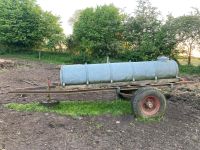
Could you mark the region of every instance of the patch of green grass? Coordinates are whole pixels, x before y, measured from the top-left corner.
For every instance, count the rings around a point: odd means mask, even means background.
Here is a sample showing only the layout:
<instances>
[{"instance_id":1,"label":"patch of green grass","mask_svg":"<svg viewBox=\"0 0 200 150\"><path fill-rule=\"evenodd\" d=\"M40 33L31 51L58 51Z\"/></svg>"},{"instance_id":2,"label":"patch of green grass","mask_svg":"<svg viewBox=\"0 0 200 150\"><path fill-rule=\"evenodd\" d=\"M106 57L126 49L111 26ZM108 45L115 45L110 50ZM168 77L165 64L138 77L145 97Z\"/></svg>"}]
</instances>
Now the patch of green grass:
<instances>
[{"instance_id":1,"label":"patch of green grass","mask_svg":"<svg viewBox=\"0 0 200 150\"><path fill-rule=\"evenodd\" d=\"M200 75L200 64L199 66L187 65L180 65L179 68L181 74L187 74L192 75L193 74Z\"/></svg>"},{"instance_id":2,"label":"patch of green grass","mask_svg":"<svg viewBox=\"0 0 200 150\"><path fill-rule=\"evenodd\" d=\"M56 113L62 115L67 115L75 117L78 116L94 116L110 114L113 115L118 115L131 114L131 107L130 102L121 100L117 100L113 101L105 102L100 101L96 102L78 101L72 101L60 102L58 105L49 107L42 105L38 103L30 103L26 104L12 103L4 105L7 108L19 111L32 112L49 112Z\"/></svg>"}]
</instances>

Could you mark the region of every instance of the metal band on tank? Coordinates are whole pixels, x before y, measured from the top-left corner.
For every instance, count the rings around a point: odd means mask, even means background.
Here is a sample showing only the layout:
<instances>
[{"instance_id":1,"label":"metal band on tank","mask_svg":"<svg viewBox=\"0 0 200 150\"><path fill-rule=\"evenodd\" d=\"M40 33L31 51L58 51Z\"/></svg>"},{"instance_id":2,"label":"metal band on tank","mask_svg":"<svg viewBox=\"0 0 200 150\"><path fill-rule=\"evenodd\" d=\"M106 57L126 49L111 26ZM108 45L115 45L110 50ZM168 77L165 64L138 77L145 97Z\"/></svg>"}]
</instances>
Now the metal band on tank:
<instances>
[{"instance_id":1,"label":"metal band on tank","mask_svg":"<svg viewBox=\"0 0 200 150\"><path fill-rule=\"evenodd\" d=\"M65 83L63 81L63 66L61 66L60 73L60 81L62 86L65 86Z\"/></svg>"},{"instance_id":2,"label":"metal band on tank","mask_svg":"<svg viewBox=\"0 0 200 150\"><path fill-rule=\"evenodd\" d=\"M177 62L173 60L170 61L173 61L176 67L176 78L179 78L179 68Z\"/></svg>"},{"instance_id":3,"label":"metal band on tank","mask_svg":"<svg viewBox=\"0 0 200 150\"><path fill-rule=\"evenodd\" d=\"M112 68L110 62L108 62L110 73L110 82L113 83L113 81Z\"/></svg>"},{"instance_id":4,"label":"metal band on tank","mask_svg":"<svg viewBox=\"0 0 200 150\"><path fill-rule=\"evenodd\" d=\"M156 83L158 79L158 75L157 71L158 73L157 67L157 63L158 59L157 61L153 61L153 64L155 69L154 72L155 70L154 75L154 79ZM160 59L159 61L161 61Z\"/></svg>"},{"instance_id":5,"label":"metal band on tank","mask_svg":"<svg viewBox=\"0 0 200 150\"><path fill-rule=\"evenodd\" d=\"M132 81L135 81L134 74L135 74L135 70L132 62L130 60L130 64L129 62L132 72Z\"/></svg>"},{"instance_id":6,"label":"metal band on tank","mask_svg":"<svg viewBox=\"0 0 200 150\"><path fill-rule=\"evenodd\" d=\"M89 84L89 80L88 69L87 63L85 63L84 67L85 65L86 78L86 84L88 85Z\"/></svg>"}]
</instances>

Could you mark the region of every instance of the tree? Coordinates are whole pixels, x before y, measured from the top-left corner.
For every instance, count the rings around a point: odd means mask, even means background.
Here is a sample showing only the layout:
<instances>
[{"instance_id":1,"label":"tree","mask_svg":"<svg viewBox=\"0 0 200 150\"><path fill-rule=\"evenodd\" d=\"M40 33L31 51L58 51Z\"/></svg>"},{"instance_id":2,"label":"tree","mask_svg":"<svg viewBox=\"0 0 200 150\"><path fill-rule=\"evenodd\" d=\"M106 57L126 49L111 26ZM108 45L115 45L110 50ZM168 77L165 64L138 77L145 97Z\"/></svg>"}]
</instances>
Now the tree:
<instances>
[{"instance_id":1,"label":"tree","mask_svg":"<svg viewBox=\"0 0 200 150\"><path fill-rule=\"evenodd\" d=\"M75 42L73 35L70 35L66 37L66 45L68 50L71 50L75 48L77 44Z\"/></svg>"},{"instance_id":2,"label":"tree","mask_svg":"<svg viewBox=\"0 0 200 150\"><path fill-rule=\"evenodd\" d=\"M80 49L85 53L88 55L91 55L97 57L102 57L109 56L116 57L117 52L120 48L120 43L119 41L121 37L121 27L123 18L119 11L115 6L111 5L105 5L103 6L98 6L98 7L94 9L92 8L88 8L82 11L81 11L80 15L78 19L74 24L73 33L74 40L76 40L79 48Z\"/></svg>"},{"instance_id":3,"label":"tree","mask_svg":"<svg viewBox=\"0 0 200 150\"><path fill-rule=\"evenodd\" d=\"M196 14L195 15L191 14L192 15L186 15L175 18L173 22L173 27L176 34L176 40L177 38L178 45L184 47L186 53L188 57L188 64L191 64L191 60L192 52L193 50L200 46L200 15Z\"/></svg>"},{"instance_id":4,"label":"tree","mask_svg":"<svg viewBox=\"0 0 200 150\"><path fill-rule=\"evenodd\" d=\"M50 12L43 12L42 16L43 20L42 21L45 28L43 29L44 33L44 39L46 42L46 47L50 50L54 51L59 50L64 50L66 46L65 45L66 36L64 35L63 30L60 25L60 21L59 23L60 18L51 14Z\"/></svg>"},{"instance_id":5,"label":"tree","mask_svg":"<svg viewBox=\"0 0 200 150\"><path fill-rule=\"evenodd\" d=\"M160 14L157 8L153 7L149 1L150 0L138 0L138 5L136 10L135 11L134 16L130 16L125 23L125 29L124 34L125 40L127 40L130 44L131 42L131 47L133 51L133 54L137 56L139 60L146 60L155 58L161 54L157 45L159 36L161 37L160 32L162 24L161 25L161 20L159 20Z\"/></svg>"},{"instance_id":6,"label":"tree","mask_svg":"<svg viewBox=\"0 0 200 150\"><path fill-rule=\"evenodd\" d=\"M70 24L71 25L73 26L75 22L77 22L79 18L82 11L83 10L76 10L73 15L74 16L70 17L70 19L68 21Z\"/></svg>"},{"instance_id":7,"label":"tree","mask_svg":"<svg viewBox=\"0 0 200 150\"><path fill-rule=\"evenodd\" d=\"M52 34L57 34L62 32L62 30L59 23L58 22L59 18L58 18L51 14L52 13L42 11L42 9L37 5L35 0L0 0L0 43L1 45L5 45L10 47L25 48L34 49L39 48L43 45L46 40L50 38Z\"/></svg>"},{"instance_id":8,"label":"tree","mask_svg":"<svg viewBox=\"0 0 200 150\"><path fill-rule=\"evenodd\" d=\"M159 32L157 32L155 40L155 45L159 51L159 54L162 55L168 56L174 59L176 59L176 57L178 54L179 53L176 48L177 44L176 34L174 29L173 28L173 22L174 18L170 13L167 17L167 19L164 24L161 25Z\"/></svg>"},{"instance_id":9,"label":"tree","mask_svg":"<svg viewBox=\"0 0 200 150\"><path fill-rule=\"evenodd\" d=\"M48 50L55 51L62 51L66 50L66 43L65 45L66 41L66 38L64 34L52 34L48 39L46 44L46 48L47 46Z\"/></svg>"}]
</instances>

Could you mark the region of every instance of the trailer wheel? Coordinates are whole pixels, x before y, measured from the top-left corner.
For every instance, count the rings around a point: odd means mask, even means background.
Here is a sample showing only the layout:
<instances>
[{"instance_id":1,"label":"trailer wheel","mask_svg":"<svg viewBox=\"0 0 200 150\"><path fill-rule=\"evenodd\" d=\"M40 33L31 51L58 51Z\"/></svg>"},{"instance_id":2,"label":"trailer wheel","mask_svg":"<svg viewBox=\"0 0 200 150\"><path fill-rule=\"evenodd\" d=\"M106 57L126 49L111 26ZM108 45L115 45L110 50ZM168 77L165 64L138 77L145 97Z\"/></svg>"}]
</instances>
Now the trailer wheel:
<instances>
[{"instance_id":1,"label":"trailer wheel","mask_svg":"<svg viewBox=\"0 0 200 150\"><path fill-rule=\"evenodd\" d=\"M158 89L151 87L145 87L137 90L134 94L131 100L132 110L136 117L141 117L145 118L156 117L164 115L166 108L166 101L165 97Z\"/></svg>"},{"instance_id":2,"label":"trailer wheel","mask_svg":"<svg viewBox=\"0 0 200 150\"><path fill-rule=\"evenodd\" d=\"M136 95L140 93L142 91L152 89L154 90L155 88L148 86L146 87L144 87L140 88L133 93L132 99L134 99Z\"/></svg>"}]
</instances>

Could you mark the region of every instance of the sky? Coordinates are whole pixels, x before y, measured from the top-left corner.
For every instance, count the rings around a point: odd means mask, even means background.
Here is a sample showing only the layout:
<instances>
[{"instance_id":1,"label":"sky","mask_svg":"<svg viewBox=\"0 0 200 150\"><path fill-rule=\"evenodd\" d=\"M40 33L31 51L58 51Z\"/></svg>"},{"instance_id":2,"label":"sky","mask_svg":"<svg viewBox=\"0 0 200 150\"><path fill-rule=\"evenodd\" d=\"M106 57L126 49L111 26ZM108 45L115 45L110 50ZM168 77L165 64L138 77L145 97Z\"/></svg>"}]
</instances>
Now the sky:
<instances>
[{"instance_id":1,"label":"sky","mask_svg":"<svg viewBox=\"0 0 200 150\"><path fill-rule=\"evenodd\" d=\"M129 14L133 12L136 7L137 3L135 2L138 0L37 0L37 3L41 6L43 10L50 11L55 15L60 16L61 20L61 23L64 30L64 33L67 35L72 33L72 27L68 21L73 15L76 10L85 9L83 8L90 7L95 7L98 5L111 4L111 3L115 5L117 7L124 10L125 12ZM165 16L170 13L174 16L179 16L185 14L186 14L192 10L191 7L196 7L200 9L200 0L150 0L153 6L157 7L159 11L161 11L162 15Z\"/></svg>"},{"instance_id":2,"label":"sky","mask_svg":"<svg viewBox=\"0 0 200 150\"><path fill-rule=\"evenodd\" d=\"M62 26L66 35L68 35L72 33L72 27L69 22L69 19L72 17L76 10L85 9L83 8L92 7L96 7L97 5L112 4L121 9L126 13L131 14L135 9L137 5L137 0L37 0L37 3L41 6L43 10L50 11L55 15L60 16ZM152 6L157 7L158 9L161 13L163 17L170 13L175 17L180 16L184 14L188 14L191 10L192 12L192 7L195 7L200 9L200 0L150 0ZM195 56L200 57L200 52L194 51L193 56Z\"/></svg>"}]
</instances>

